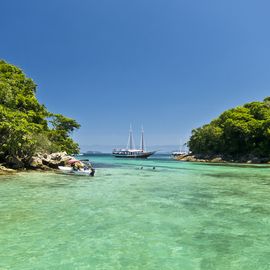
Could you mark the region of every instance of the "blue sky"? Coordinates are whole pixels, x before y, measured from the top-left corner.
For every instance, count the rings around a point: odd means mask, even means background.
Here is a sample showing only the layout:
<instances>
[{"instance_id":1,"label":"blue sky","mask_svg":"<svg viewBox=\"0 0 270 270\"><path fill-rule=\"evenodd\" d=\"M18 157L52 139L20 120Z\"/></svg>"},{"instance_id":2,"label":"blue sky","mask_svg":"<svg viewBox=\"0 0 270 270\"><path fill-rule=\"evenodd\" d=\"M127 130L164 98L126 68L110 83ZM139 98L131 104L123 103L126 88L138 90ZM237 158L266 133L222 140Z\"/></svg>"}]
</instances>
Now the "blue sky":
<instances>
[{"instance_id":1,"label":"blue sky","mask_svg":"<svg viewBox=\"0 0 270 270\"><path fill-rule=\"evenodd\" d=\"M270 1L227 0L222 1L197 0L138 0L134 1L122 0L49 0L45 1L37 0L1 0L0 5L0 21L1 29L0 58L19 66L38 84L38 98L51 111L64 114L77 119L83 127L73 137L83 145L112 145L125 144L130 122L136 132L143 123L148 144L153 145L178 144L179 140L187 138L192 129L208 122L226 109L254 100L261 100L270 94L270 37L269 33L270 19Z\"/></svg>"}]
</instances>

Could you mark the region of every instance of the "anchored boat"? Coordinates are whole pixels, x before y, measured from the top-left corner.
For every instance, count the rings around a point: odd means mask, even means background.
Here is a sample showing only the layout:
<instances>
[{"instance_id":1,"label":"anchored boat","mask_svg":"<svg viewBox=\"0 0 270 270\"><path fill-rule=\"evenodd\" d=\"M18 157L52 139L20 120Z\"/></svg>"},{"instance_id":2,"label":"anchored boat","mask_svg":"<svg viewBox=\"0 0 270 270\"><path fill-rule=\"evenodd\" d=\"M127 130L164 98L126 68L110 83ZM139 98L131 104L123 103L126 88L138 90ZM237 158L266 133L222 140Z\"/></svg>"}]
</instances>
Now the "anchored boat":
<instances>
[{"instance_id":1,"label":"anchored boat","mask_svg":"<svg viewBox=\"0 0 270 270\"><path fill-rule=\"evenodd\" d=\"M179 151L175 151L171 153L171 157L175 159L177 159L179 157L187 155L190 152L185 148L187 147L187 143L181 144L181 143L180 141L180 146Z\"/></svg>"},{"instance_id":2,"label":"anchored boat","mask_svg":"<svg viewBox=\"0 0 270 270\"><path fill-rule=\"evenodd\" d=\"M95 170L92 166L90 162L87 160L71 160L68 162L70 166L60 166L58 167L61 173L68 174L84 176L94 176L95 172Z\"/></svg>"},{"instance_id":3,"label":"anchored boat","mask_svg":"<svg viewBox=\"0 0 270 270\"><path fill-rule=\"evenodd\" d=\"M133 137L132 127L130 125L129 136L128 141L127 148L123 149L114 149L112 153L113 156L120 158L147 158L155 153L155 151L146 151L145 147L144 136L144 131L142 127L141 138L141 148L136 150Z\"/></svg>"},{"instance_id":4,"label":"anchored boat","mask_svg":"<svg viewBox=\"0 0 270 270\"><path fill-rule=\"evenodd\" d=\"M95 173L92 169L81 169L75 170L74 168L70 167L58 166L60 167L58 167L61 172L66 174L70 174L84 176L94 176L94 172Z\"/></svg>"}]
</instances>

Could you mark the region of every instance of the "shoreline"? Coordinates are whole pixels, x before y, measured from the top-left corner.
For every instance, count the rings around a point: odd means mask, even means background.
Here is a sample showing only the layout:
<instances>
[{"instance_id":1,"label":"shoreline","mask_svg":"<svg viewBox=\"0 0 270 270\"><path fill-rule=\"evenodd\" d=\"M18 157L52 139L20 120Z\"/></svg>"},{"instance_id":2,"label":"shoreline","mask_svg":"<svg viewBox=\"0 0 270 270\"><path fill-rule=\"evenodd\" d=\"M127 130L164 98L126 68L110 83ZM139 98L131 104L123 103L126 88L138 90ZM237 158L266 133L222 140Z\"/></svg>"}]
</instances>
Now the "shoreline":
<instances>
[{"instance_id":1,"label":"shoreline","mask_svg":"<svg viewBox=\"0 0 270 270\"><path fill-rule=\"evenodd\" d=\"M56 169L50 169L52 168L44 169L12 169L6 168L6 167L3 169L4 166L0 166L0 177L3 176L11 175L15 175L21 173L30 173L34 172L47 173L52 172L56 173L59 171Z\"/></svg>"},{"instance_id":2,"label":"shoreline","mask_svg":"<svg viewBox=\"0 0 270 270\"><path fill-rule=\"evenodd\" d=\"M5 175L29 171L29 172L34 171L47 172L52 171L56 171L58 168L58 166L65 166L68 161L74 158L65 152L57 152L49 154L45 153L38 153L35 155L26 163L16 158L13 159L13 162L9 163L3 161L0 165L0 175Z\"/></svg>"},{"instance_id":3,"label":"shoreline","mask_svg":"<svg viewBox=\"0 0 270 270\"><path fill-rule=\"evenodd\" d=\"M11 169L6 167L2 165L0 165L0 176L3 175L9 175L17 173L17 170Z\"/></svg>"},{"instance_id":4,"label":"shoreline","mask_svg":"<svg viewBox=\"0 0 270 270\"><path fill-rule=\"evenodd\" d=\"M206 163L210 163L235 164L242 164L249 165L247 164L253 165L257 164L257 165L261 164L262 165L270 165L270 159L268 158L263 158L249 157L251 158L244 157L240 159L227 159L221 156L204 156L198 155L198 156L190 154L186 154L188 155L180 155L176 157L172 158L177 161L189 162Z\"/></svg>"},{"instance_id":5,"label":"shoreline","mask_svg":"<svg viewBox=\"0 0 270 270\"><path fill-rule=\"evenodd\" d=\"M0 165L0 176L3 175L10 175L19 173L28 172L45 172L43 173L52 172L56 172L59 170L57 169L48 167L43 169L39 168L33 169L35 168L29 168L13 169L6 167L2 165Z\"/></svg>"},{"instance_id":6,"label":"shoreline","mask_svg":"<svg viewBox=\"0 0 270 270\"><path fill-rule=\"evenodd\" d=\"M58 152L50 154L44 153L39 153L31 158L29 164L24 164L24 166L16 167L17 164L13 164L8 165L4 162L0 164L0 175L10 175L22 172L57 172L58 166L66 166L67 161L74 158L65 152ZM250 158L244 157L238 160L225 158L221 156L208 156L187 154L185 155L180 155L173 158L173 160L184 162L202 163L212 165L217 164L230 165L266 165L270 166L270 160L265 158L266 159L261 159L254 157Z\"/></svg>"}]
</instances>

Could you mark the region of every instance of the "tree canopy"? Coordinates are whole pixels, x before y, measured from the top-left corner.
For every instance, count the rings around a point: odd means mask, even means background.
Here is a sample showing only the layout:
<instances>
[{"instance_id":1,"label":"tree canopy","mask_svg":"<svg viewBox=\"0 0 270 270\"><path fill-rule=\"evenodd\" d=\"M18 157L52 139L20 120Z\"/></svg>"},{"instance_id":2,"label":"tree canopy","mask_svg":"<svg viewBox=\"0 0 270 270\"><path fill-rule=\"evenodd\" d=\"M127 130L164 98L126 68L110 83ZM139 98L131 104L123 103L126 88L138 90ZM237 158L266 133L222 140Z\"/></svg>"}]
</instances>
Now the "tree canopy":
<instances>
[{"instance_id":1,"label":"tree canopy","mask_svg":"<svg viewBox=\"0 0 270 270\"><path fill-rule=\"evenodd\" d=\"M13 157L26 161L34 154L39 151L48 152L65 151L70 154L73 153L78 153L79 149L78 144L73 141L70 137L71 133L80 126L76 121L60 114L54 114L48 111L44 105L39 103L36 97L36 85L32 79L26 77L22 70L15 66L0 60L0 161L4 161L8 158Z\"/></svg>"},{"instance_id":2,"label":"tree canopy","mask_svg":"<svg viewBox=\"0 0 270 270\"><path fill-rule=\"evenodd\" d=\"M192 135L189 141L189 147L192 153L202 155L211 155L209 156L220 155L230 157L237 159L244 157L270 158L270 97L266 97L261 103L257 101L245 104L242 106L230 109L222 113L218 118L203 126L192 131Z\"/></svg>"}]
</instances>

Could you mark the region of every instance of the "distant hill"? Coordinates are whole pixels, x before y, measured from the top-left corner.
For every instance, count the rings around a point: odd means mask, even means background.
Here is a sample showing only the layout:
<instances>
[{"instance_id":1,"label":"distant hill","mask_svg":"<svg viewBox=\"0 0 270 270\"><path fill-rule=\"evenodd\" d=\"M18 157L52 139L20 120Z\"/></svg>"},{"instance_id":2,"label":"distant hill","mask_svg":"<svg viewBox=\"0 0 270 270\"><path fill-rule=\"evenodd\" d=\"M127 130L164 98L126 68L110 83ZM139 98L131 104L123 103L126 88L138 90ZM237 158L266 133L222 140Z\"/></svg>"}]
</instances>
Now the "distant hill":
<instances>
[{"instance_id":1,"label":"distant hill","mask_svg":"<svg viewBox=\"0 0 270 270\"><path fill-rule=\"evenodd\" d=\"M88 155L93 155L102 154L102 152L100 151L85 151L87 152L83 152L83 154Z\"/></svg>"}]
</instances>

